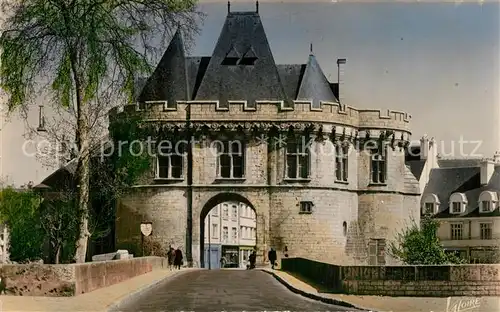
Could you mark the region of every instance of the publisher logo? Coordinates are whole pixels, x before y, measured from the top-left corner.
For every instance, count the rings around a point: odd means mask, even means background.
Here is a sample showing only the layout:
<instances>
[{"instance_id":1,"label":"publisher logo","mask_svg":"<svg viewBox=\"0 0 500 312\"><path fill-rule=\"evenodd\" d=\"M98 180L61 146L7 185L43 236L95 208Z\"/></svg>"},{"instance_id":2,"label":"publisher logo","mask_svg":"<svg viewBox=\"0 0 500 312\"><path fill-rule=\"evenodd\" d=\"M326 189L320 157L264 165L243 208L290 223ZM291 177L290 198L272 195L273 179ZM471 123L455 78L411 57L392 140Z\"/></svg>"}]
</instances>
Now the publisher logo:
<instances>
[{"instance_id":1,"label":"publisher logo","mask_svg":"<svg viewBox=\"0 0 500 312\"><path fill-rule=\"evenodd\" d=\"M448 297L447 300L447 305L446 312L474 312L479 311L480 305L480 299L478 298L458 298Z\"/></svg>"}]
</instances>

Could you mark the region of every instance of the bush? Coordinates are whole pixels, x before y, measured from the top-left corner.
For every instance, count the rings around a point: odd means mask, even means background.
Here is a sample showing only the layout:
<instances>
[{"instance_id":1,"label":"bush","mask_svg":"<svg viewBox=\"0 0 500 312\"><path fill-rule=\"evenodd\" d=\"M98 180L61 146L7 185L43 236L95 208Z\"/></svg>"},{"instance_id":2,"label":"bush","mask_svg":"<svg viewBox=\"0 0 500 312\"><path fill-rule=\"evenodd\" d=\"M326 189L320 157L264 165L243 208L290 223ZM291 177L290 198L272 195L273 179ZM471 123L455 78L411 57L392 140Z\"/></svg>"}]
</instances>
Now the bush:
<instances>
[{"instance_id":1,"label":"bush","mask_svg":"<svg viewBox=\"0 0 500 312\"><path fill-rule=\"evenodd\" d=\"M0 193L0 219L8 226L10 243L9 247L10 259L13 261L21 262L37 260L43 258L43 248L45 235L40 222L40 211L38 210L42 198L31 190L18 191L10 187L6 187Z\"/></svg>"},{"instance_id":2,"label":"bush","mask_svg":"<svg viewBox=\"0 0 500 312\"><path fill-rule=\"evenodd\" d=\"M411 226L399 233L395 242L391 242L389 248L389 253L395 258L409 265L432 265L455 264L465 263L467 261L453 254L446 253L437 236L437 231L439 227L439 222L428 216L422 218L420 226L413 220Z\"/></svg>"}]
</instances>

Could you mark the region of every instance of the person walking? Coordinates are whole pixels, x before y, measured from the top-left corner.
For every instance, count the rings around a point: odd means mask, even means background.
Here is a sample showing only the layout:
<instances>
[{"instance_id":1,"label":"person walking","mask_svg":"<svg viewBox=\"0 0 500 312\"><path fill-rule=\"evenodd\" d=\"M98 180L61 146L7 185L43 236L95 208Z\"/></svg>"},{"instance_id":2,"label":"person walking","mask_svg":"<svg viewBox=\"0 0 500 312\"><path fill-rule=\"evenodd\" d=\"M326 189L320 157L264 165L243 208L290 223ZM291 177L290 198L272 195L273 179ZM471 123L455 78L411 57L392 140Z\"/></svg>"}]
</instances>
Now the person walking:
<instances>
[{"instance_id":1,"label":"person walking","mask_svg":"<svg viewBox=\"0 0 500 312\"><path fill-rule=\"evenodd\" d=\"M183 256L181 251L178 247L175 251L174 263L174 267L178 269L179 270L183 263Z\"/></svg>"},{"instance_id":2,"label":"person walking","mask_svg":"<svg viewBox=\"0 0 500 312\"><path fill-rule=\"evenodd\" d=\"M271 248L268 253L268 258L271 264L271 267L273 270L276 264L277 256L275 249L274 251L274 248Z\"/></svg>"},{"instance_id":3,"label":"person walking","mask_svg":"<svg viewBox=\"0 0 500 312\"><path fill-rule=\"evenodd\" d=\"M170 245L167 253L168 265L168 266L171 271L174 267L175 253L174 247L173 249L171 245Z\"/></svg>"},{"instance_id":4,"label":"person walking","mask_svg":"<svg viewBox=\"0 0 500 312\"><path fill-rule=\"evenodd\" d=\"M254 250L250 256L249 255L249 260L250 264L249 269L254 269L256 264L256 253Z\"/></svg>"}]
</instances>

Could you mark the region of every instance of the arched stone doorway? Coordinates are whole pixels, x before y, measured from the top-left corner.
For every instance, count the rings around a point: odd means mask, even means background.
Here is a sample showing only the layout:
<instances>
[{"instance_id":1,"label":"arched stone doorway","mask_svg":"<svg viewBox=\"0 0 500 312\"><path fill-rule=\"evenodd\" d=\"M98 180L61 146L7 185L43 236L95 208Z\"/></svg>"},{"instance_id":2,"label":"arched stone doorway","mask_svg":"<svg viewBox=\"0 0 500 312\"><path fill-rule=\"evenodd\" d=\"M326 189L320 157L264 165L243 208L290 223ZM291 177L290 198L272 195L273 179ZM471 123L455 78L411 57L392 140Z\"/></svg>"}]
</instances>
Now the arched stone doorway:
<instances>
[{"instance_id":1,"label":"arched stone doorway","mask_svg":"<svg viewBox=\"0 0 500 312\"><path fill-rule=\"evenodd\" d=\"M206 268L206 254L205 249L206 245L205 240L205 235L207 235L207 232L205 228L205 220L212 209L220 204L228 202L235 202L242 203L249 207L257 217L257 211L253 204L245 197L241 194L228 192L223 192L225 193L220 193L212 197L206 202L201 210L200 215L199 224L200 232L199 230L200 238L199 236L200 247L199 251L200 261L200 267ZM255 233L255 247L257 247L258 241L257 237L259 232L256 229ZM258 227L258 222L256 222L256 228ZM238 235L240 235L239 228L238 229Z\"/></svg>"}]
</instances>

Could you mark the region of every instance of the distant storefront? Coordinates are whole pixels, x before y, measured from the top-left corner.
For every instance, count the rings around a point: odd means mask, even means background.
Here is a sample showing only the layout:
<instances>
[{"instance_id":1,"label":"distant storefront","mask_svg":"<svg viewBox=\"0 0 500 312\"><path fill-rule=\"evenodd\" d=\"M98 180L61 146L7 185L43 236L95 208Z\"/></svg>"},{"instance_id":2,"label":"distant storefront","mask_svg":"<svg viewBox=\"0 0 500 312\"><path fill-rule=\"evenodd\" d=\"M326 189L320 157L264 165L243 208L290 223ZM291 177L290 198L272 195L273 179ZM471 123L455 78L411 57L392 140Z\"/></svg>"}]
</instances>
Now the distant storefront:
<instances>
[{"instance_id":1,"label":"distant storefront","mask_svg":"<svg viewBox=\"0 0 500 312\"><path fill-rule=\"evenodd\" d=\"M239 251L239 258L240 268L246 268L249 263L249 258L251 254L255 249L255 246L240 246Z\"/></svg>"},{"instance_id":2,"label":"distant storefront","mask_svg":"<svg viewBox=\"0 0 500 312\"><path fill-rule=\"evenodd\" d=\"M239 266L239 247L237 246L222 246L222 267L225 268L238 268Z\"/></svg>"},{"instance_id":3,"label":"distant storefront","mask_svg":"<svg viewBox=\"0 0 500 312\"><path fill-rule=\"evenodd\" d=\"M210 246L207 245L206 244L204 248L205 250L204 263L205 261L204 268L216 269L220 268L221 250L221 245L217 244L210 244Z\"/></svg>"}]
</instances>

